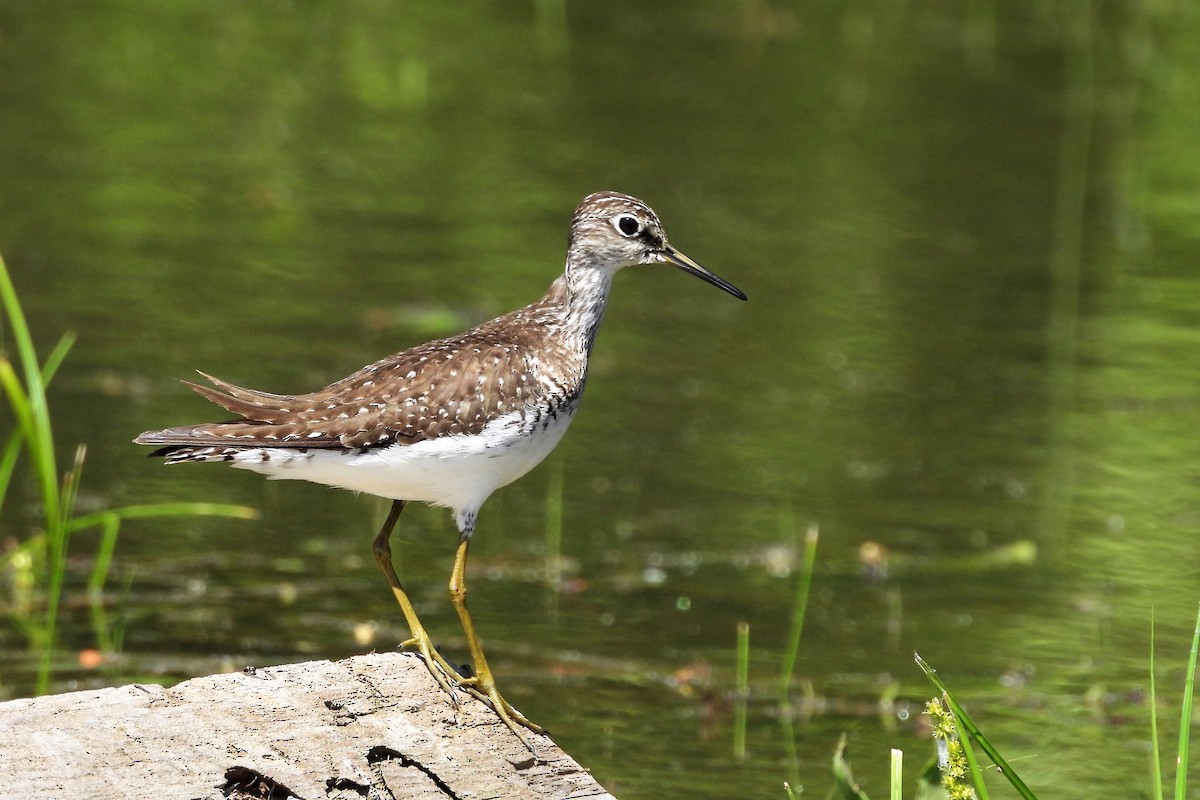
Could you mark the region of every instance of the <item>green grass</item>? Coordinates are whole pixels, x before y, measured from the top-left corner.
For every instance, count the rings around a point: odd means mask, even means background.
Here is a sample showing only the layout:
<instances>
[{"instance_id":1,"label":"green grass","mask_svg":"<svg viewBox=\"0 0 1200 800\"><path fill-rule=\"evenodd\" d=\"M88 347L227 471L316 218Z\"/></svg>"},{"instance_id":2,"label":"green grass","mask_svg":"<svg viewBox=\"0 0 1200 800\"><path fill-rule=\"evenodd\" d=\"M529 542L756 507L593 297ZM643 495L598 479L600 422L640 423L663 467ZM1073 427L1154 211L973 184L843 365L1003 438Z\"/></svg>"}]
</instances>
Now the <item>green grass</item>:
<instances>
[{"instance_id":1,"label":"green grass","mask_svg":"<svg viewBox=\"0 0 1200 800\"><path fill-rule=\"evenodd\" d=\"M817 526L812 525L807 530L800 578L797 585L797 593L794 601L789 641L784 653L784 661L781 669L780 684L781 699L786 702L791 689L796 664L798 659L816 555L819 533Z\"/></svg>"},{"instance_id":2,"label":"green grass","mask_svg":"<svg viewBox=\"0 0 1200 800\"><path fill-rule=\"evenodd\" d=\"M15 424L0 449L0 516L10 487L25 476L34 484L40 503L38 522L30 533L0 559L0 567L11 585L9 602L0 608L13 620L39 658L35 689L40 695L49 689L65 582L68 549L73 535L96 527L101 532L87 586L93 632L102 651L119 647L120 630L109 621L103 605L104 589L108 578L122 521L150 517L212 515L242 518L255 517L254 510L243 506L197 503L171 503L131 506L75 517L75 500L82 477L86 451L83 446L76 447L71 467L60 475L47 393L48 385L64 361L75 339L66 333L41 363L5 262L0 257L0 304L6 323L0 330L8 336L0 353L0 384ZM18 468L24 462L28 476Z\"/></svg>"},{"instance_id":3,"label":"green grass","mask_svg":"<svg viewBox=\"0 0 1200 800\"><path fill-rule=\"evenodd\" d=\"M781 738L785 748L786 763L790 765L790 783L801 785L798 767L799 762L793 716L794 710L790 698L796 666L798 661L804 623L813 576L819 533L817 525L810 525L806 533L800 574L794 599L788 643L785 649L779 679L779 699ZM794 522L788 507L783 520L785 530L794 530Z\"/></svg>"},{"instance_id":4,"label":"green grass","mask_svg":"<svg viewBox=\"0 0 1200 800\"><path fill-rule=\"evenodd\" d=\"M737 624L736 677L734 712L734 732L733 755L737 760L746 759L746 739L748 712L747 706L750 694L749 679L750 625L744 621Z\"/></svg>"},{"instance_id":5,"label":"green grass","mask_svg":"<svg viewBox=\"0 0 1200 800\"><path fill-rule=\"evenodd\" d=\"M891 753L889 780L890 788L890 800L901 800L902 796L903 774L903 750L892 748Z\"/></svg>"},{"instance_id":6,"label":"green grass","mask_svg":"<svg viewBox=\"0 0 1200 800\"><path fill-rule=\"evenodd\" d=\"M1197 619L1194 628L1181 708L1176 763L1175 800L1184 800L1186 793L1187 766L1189 762L1189 742L1192 717L1192 704L1198 652L1200 652L1200 610L1198 610ZM1152 692L1151 703L1152 709L1157 699ZM1156 771L1161 769L1161 761L1153 765ZM1161 793L1161 775L1156 782Z\"/></svg>"},{"instance_id":7,"label":"green grass","mask_svg":"<svg viewBox=\"0 0 1200 800\"><path fill-rule=\"evenodd\" d=\"M1149 704L1152 751L1151 774L1153 785L1153 797L1157 800L1163 800L1163 784L1160 766L1161 757L1158 733L1156 680L1155 675L1155 654L1154 637L1155 629L1154 612L1152 608L1150 624L1149 671Z\"/></svg>"}]
</instances>

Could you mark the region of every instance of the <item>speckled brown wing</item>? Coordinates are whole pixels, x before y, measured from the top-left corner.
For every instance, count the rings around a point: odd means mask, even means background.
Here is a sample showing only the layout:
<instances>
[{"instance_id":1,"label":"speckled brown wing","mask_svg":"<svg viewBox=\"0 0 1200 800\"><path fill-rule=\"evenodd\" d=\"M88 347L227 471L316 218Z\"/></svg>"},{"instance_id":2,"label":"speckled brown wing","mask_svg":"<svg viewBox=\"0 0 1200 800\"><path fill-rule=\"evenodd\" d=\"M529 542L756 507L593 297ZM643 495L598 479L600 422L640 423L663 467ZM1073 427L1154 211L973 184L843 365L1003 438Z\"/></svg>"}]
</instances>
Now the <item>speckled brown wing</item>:
<instances>
[{"instance_id":1,"label":"speckled brown wing","mask_svg":"<svg viewBox=\"0 0 1200 800\"><path fill-rule=\"evenodd\" d=\"M480 432L489 421L538 401L540 392L570 393L569 376L556 381L536 381L530 377L531 360L555 348L548 329L554 318L543 306L553 298L549 296L541 302L455 337L430 342L382 359L317 392L299 395L279 395L247 389L203 374L216 388L185 382L197 392L241 418L233 421L185 426L144 433L134 441L144 444L176 446L221 445L243 447L363 448L415 442L453 434ZM526 324L513 326L514 315Z\"/></svg>"},{"instance_id":2,"label":"speckled brown wing","mask_svg":"<svg viewBox=\"0 0 1200 800\"><path fill-rule=\"evenodd\" d=\"M337 438L341 447L356 448L432 439L447 435L478 433L491 420L522 407L532 397L525 376L531 352L530 343L490 337L487 331L477 330L462 336L423 345L368 366L319 392L296 399L310 401L294 415L305 425L300 438L316 433Z\"/></svg>"}]
</instances>

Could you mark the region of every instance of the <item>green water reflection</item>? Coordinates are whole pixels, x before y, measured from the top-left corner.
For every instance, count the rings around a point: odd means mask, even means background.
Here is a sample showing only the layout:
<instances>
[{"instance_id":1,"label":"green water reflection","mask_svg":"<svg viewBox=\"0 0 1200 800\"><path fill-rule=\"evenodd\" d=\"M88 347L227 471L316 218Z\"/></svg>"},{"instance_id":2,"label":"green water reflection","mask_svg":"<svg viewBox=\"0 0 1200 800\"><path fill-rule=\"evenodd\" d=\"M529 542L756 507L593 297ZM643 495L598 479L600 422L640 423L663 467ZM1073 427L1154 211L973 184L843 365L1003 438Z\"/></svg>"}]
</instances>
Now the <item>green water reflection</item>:
<instances>
[{"instance_id":1,"label":"green water reflection","mask_svg":"<svg viewBox=\"0 0 1200 800\"><path fill-rule=\"evenodd\" d=\"M1183 3L555 3L500 4L10 3L0 9L0 242L40 343L74 329L80 340L52 389L59 441L90 445L84 502L94 507L181 499L249 503L263 519L127 526L119 545L111 605L125 622L124 650L97 673L65 664L58 690L388 648L405 634L368 547L385 505L314 486L278 484L220 468L161 468L128 442L139 430L214 416L175 381L197 368L270 391L310 390L392 351L533 301L559 271L570 210L586 192L608 187L642 196L659 210L674 244L748 292L745 305L666 268L621 274L598 345L584 410L549 463L485 505L476 539L473 611L506 694L622 798L780 796L785 778L823 795L836 737L851 732L851 756L872 797L885 794L887 747L903 747L913 770L931 752L917 713L930 690L911 661L914 649L936 666L1044 796L1135 795L1147 787L1146 657L1150 606L1156 608L1167 705L1176 701L1194 604L1200 599L1197 406L1200 81L1198 11ZM456 535L445 512L413 508L400 523L401 566L425 622L456 659L466 652L444 588ZM809 520L821 524L821 549L799 667L814 692L796 726L798 763L790 760L771 693L787 633L799 545ZM733 660L737 622L750 623L752 696L747 760L731 757ZM91 541L75 542L64 652L94 646L81 593ZM0 691L27 693L31 666L15 628L1 627ZM9 501L0 536L25 536L35 495L26 485ZM547 571L547 515L561 498L562 554ZM885 554L886 577L864 575L863 545ZM898 682L897 708L881 711L878 699Z\"/></svg>"}]
</instances>

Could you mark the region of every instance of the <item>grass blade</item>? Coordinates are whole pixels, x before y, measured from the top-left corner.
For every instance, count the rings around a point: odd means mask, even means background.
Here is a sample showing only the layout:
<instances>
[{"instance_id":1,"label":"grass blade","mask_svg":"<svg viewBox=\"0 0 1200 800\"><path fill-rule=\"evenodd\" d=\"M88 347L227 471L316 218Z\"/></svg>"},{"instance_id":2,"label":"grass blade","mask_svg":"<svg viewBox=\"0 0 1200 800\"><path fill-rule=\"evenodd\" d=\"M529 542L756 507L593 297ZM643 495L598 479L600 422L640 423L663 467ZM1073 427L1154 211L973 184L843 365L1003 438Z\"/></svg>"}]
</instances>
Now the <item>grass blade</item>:
<instances>
[{"instance_id":1,"label":"grass blade","mask_svg":"<svg viewBox=\"0 0 1200 800\"><path fill-rule=\"evenodd\" d=\"M98 599L106 583L114 554L117 539L119 532L121 517L117 514L111 513L106 515L102 527L102 533L95 557L95 561L88 583L88 593L90 599Z\"/></svg>"},{"instance_id":2,"label":"grass blade","mask_svg":"<svg viewBox=\"0 0 1200 800\"><path fill-rule=\"evenodd\" d=\"M747 702L749 695L749 623L739 622L737 626L736 684L734 712L735 716L734 727L733 756L740 760L746 757Z\"/></svg>"},{"instance_id":3,"label":"grass blade","mask_svg":"<svg viewBox=\"0 0 1200 800\"><path fill-rule=\"evenodd\" d=\"M1193 692L1197 662L1198 651L1200 651L1200 608L1198 614L1193 636L1181 706L1181 715L1177 759L1175 794L1176 800L1183 800L1186 796L1187 770L1189 758L1189 746L1192 715Z\"/></svg>"},{"instance_id":4,"label":"grass blade","mask_svg":"<svg viewBox=\"0 0 1200 800\"><path fill-rule=\"evenodd\" d=\"M1149 704L1152 752L1151 774L1153 786L1153 800L1163 800L1162 764L1158 731L1156 707L1157 703L1154 660L1155 652L1154 621L1154 611L1152 606L1150 624L1149 683Z\"/></svg>"},{"instance_id":5,"label":"grass blade","mask_svg":"<svg viewBox=\"0 0 1200 800\"><path fill-rule=\"evenodd\" d=\"M19 426L8 437L0 454L0 511L2 511L8 487L20 453L21 446L26 438L24 428ZM43 365L41 372L44 386L49 383L74 343L74 335L68 334L62 337ZM0 361L9 362L0 357ZM14 385L19 386L18 380Z\"/></svg>"},{"instance_id":6,"label":"grass blade","mask_svg":"<svg viewBox=\"0 0 1200 800\"><path fill-rule=\"evenodd\" d=\"M975 735L960 736L960 742L971 773L973 783L980 800L990 800L990 796L971 743ZM962 719L955 710L959 706L952 699L948 693L943 693L961 731L964 729Z\"/></svg>"},{"instance_id":7,"label":"grass blade","mask_svg":"<svg viewBox=\"0 0 1200 800\"><path fill-rule=\"evenodd\" d=\"M798 657L807 605L811 584L819 533L816 525L811 525L807 530L802 568L793 609L790 635L781 672L781 697L786 700L790 690Z\"/></svg>"},{"instance_id":8,"label":"grass blade","mask_svg":"<svg viewBox=\"0 0 1200 800\"><path fill-rule=\"evenodd\" d=\"M7 438L3 448L0 452L0 512L2 512L8 488L13 474L24 438L21 428L17 428Z\"/></svg>"},{"instance_id":9,"label":"grass blade","mask_svg":"<svg viewBox=\"0 0 1200 800\"><path fill-rule=\"evenodd\" d=\"M891 748L890 771L890 800L902 800L903 757L903 751L899 749Z\"/></svg>"},{"instance_id":10,"label":"grass blade","mask_svg":"<svg viewBox=\"0 0 1200 800\"><path fill-rule=\"evenodd\" d=\"M968 736L983 750L1021 796L1027 800L1036 800L1036 796L984 735L975 723L953 696L931 667L918 654L914 654L917 664L931 681L943 694L947 704L956 719L960 732L968 735L960 736L970 762L974 771L973 754L967 741Z\"/></svg>"},{"instance_id":11,"label":"grass blade","mask_svg":"<svg viewBox=\"0 0 1200 800\"><path fill-rule=\"evenodd\" d=\"M92 629L97 641L97 646L101 652L108 653L117 651L119 635L115 634L104 606L103 590L106 585L120 527L120 518L114 514L109 516L102 528L102 532L95 559L92 572L89 578L87 594L92 623Z\"/></svg>"},{"instance_id":12,"label":"grass blade","mask_svg":"<svg viewBox=\"0 0 1200 800\"><path fill-rule=\"evenodd\" d=\"M33 461L42 495L50 543L53 549L58 523L61 519L58 500L58 477L54 457L53 442L42 371L39 367L31 335L5 263L0 256L0 305L8 316L18 358L25 377L25 387L16 382L17 393L6 381L5 388L15 406L15 394L23 396L26 409L24 429L28 448Z\"/></svg>"},{"instance_id":13,"label":"grass blade","mask_svg":"<svg viewBox=\"0 0 1200 800\"><path fill-rule=\"evenodd\" d=\"M165 503L132 505L77 517L67 524L72 531L104 525L109 518L114 516L122 520L139 519L168 516L215 516L242 519L255 519L259 516L256 509L240 505L199 502L173 502Z\"/></svg>"},{"instance_id":14,"label":"grass blade","mask_svg":"<svg viewBox=\"0 0 1200 800\"><path fill-rule=\"evenodd\" d=\"M832 760L832 771L834 776L836 794L846 800L870 800L866 794L856 782L849 764L845 757L845 753L847 745L847 736L843 733L840 738Z\"/></svg>"}]
</instances>

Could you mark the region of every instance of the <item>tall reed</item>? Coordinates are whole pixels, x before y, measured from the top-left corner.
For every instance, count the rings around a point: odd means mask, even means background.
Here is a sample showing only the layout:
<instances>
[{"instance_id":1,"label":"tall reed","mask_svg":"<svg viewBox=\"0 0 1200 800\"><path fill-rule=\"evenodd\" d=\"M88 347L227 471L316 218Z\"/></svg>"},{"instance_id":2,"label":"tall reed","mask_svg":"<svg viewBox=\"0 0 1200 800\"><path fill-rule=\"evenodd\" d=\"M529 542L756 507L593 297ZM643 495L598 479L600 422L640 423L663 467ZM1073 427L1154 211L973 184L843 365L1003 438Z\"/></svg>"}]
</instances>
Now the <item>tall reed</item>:
<instances>
[{"instance_id":1,"label":"tall reed","mask_svg":"<svg viewBox=\"0 0 1200 800\"><path fill-rule=\"evenodd\" d=\"M10 359L8 345L0 353L0 383L15 422L0 451L0 514L23 454L27 457L28 468L40 499L41 532L33 532L0 561L14 582L14 599L7 611L26 636L39 661L35 687L38 695L48 691L57 641L58 624L66 573L67 553L72 534L97 526L103 532L88 585L94 631L102 646L113 646L116 641L103 613L96 613L114 554L120 523L126 519L168 516L213 515L251 519L257 512L244 506L200 503L170 503L131 506L75 517L75 502L81 480L86 449L77 446L71 468L60 477L46 389L75 341L73 334L65 334L40 364L29 327L4 260L0 256L0 300L17 365Z\"/></svg>"}]
</instances>

